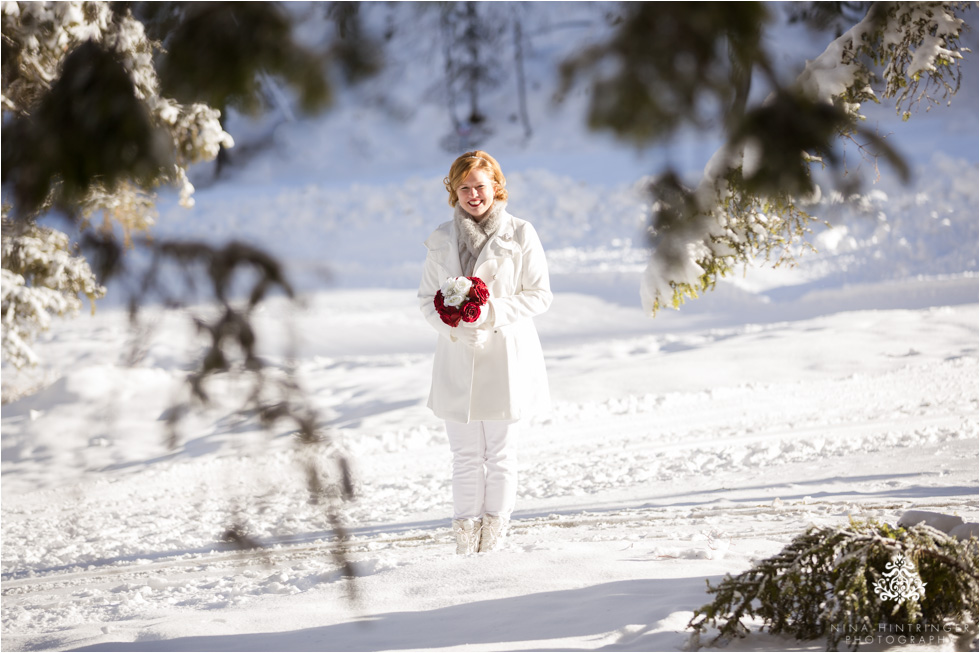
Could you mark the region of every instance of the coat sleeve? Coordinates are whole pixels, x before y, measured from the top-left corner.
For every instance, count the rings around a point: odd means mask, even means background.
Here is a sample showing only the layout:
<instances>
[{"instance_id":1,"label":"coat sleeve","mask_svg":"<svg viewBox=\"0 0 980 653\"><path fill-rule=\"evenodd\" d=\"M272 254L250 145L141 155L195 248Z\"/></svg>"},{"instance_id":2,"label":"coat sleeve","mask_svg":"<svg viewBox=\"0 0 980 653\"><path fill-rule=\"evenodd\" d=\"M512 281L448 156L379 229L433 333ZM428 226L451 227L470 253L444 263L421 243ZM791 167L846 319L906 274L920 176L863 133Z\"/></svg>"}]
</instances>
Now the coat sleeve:
<instances>
[{"instance_id":1,"label":"coat sleeve","mask_svg":"<svg viewBox=\"0 0 980 653\"><path fill-rule=\"evenodd\" d=\"M529 318L544 313L551 304L553 297L550 287L550 281L545 254L538 235L530 223L523 223L522 254L523 260L522 271L515 294L507 297L491 297L492 318L494 327L506 326L525 318Z\"/></svg>"},{"instance_id":2,"label":"coat sleeve","mask_svg":"<svg viewBox=\"0 0 980 653\"><path fill-rule=\"evenodd\" d=\"M456 342L457 338L454 334L454 329L442 321L435 308L434 301L435 295L443 282L448 275L443 266L439 263L433 250L429 249L424 263L422 278L418 292L418 298L420 310L427 321L441 337L445 337L452 342Z\"/></svg>"}]
</instances>

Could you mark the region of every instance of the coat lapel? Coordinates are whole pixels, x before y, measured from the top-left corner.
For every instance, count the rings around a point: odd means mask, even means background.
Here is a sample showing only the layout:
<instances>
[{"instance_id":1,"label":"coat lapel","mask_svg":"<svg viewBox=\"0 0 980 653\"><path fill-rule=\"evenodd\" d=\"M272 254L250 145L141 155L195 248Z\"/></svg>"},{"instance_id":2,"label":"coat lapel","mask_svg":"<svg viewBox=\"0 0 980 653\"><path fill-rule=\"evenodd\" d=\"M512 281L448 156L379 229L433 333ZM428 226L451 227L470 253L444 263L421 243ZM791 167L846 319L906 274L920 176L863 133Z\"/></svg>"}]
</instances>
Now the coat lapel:
<instances>
[{"instance_id":1,"label":"coat lapel","mask_svg":"<svg viewBox=\"0 0 980 653\"><path fill-rule=\"evenodd\" d=\"M453 222L447 222L444 229L438 229L424 243L433 259L443 268L446 277L463 276L458 251L458 235Z\"/></svg>"},{"instance_id":2,"label":"coat lapel","mask_svg":"<svg viewBox=\"0 0 980 653\"><path fill-rule=\"evenodd\" d=\"M506 211L502 217L501 224L481 252L474 267L474 276L484 278L478 273L482 265L494 260L513 257L514 253L518 248L514 241L515 226L512 218Z\"/></svg>"}]
</instances>

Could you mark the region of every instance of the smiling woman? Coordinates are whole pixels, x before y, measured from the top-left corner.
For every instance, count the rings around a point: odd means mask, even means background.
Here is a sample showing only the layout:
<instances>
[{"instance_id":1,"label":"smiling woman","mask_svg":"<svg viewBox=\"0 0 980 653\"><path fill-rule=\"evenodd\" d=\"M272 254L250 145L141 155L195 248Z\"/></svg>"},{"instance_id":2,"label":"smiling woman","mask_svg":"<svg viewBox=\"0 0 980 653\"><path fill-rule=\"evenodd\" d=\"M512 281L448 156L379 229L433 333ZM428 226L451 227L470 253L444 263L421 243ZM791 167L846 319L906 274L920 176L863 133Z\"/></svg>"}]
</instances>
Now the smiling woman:
<instances>
[{"instance_id":1,"label":"smiling woman","mask_svg":"<svg viewBox=\"0 0 980 653\"><path fill-rule=\"evenodd\" d=\"M418 296L423 314L440 336L436 348L428 406L445 421L453 456L454 531L457 539L457 553L485 552L495 548L503 536L517 497L516 455L519 420L548 407L550 400L542 350L532 318L546 311L552 300L547 264L539 238L531 224L507 213L506 180L497 161L484 151L473 151L456 158L444 182L454 214L453 219L440 225L425 242L428 251ZM482 281L489 296L476 318L449 324L439 315L444 282L462 277L471 282Z\"/></svg>"}]
</instances>

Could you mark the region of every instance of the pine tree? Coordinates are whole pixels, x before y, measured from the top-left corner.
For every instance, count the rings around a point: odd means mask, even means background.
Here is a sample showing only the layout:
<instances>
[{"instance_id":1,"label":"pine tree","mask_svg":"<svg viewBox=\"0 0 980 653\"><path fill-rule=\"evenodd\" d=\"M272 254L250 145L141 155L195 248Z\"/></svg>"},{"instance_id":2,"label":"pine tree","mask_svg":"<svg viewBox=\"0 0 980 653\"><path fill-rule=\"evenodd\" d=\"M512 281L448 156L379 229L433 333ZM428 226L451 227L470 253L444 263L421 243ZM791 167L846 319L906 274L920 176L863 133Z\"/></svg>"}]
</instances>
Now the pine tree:
<instances>
[{"instance_id":1,"label":"pine tree","mask_svg":"<svg viewBox=\"0 0 980 653\"><path fill-rule=\"evenodd\" d=\"M589 124L640 144L665 139L682 127L723 126L726 142L707 164L698 187L689 189L670 168L650 188L655 201L650 240L655 250L644 276L641 294L649 314L699 295L737 267L761 256L777 264L793 262L796 247L805 249L814 217L808 212L820 193L810 169L821 167L850 196L855 176L846 166L840 144L849 144L874 162L883 157L906 179L909 173L904 161L886 141L863 123L862 104L890 98L905 121L922 101L929 105L951 98L959 88L964 20L958 17L966 3L872 3L862 19L833 41L789 85L781 80L761 38L768 11L756 3L637 3L628 7L613 38L586 50L563 65L564 93L582 76L593 80ZM770 93L763 103L748 105L748 86L754 78L767 83ZM836 4L837 20L845 19L840 2Z\"/></svg>"}]
</instances>

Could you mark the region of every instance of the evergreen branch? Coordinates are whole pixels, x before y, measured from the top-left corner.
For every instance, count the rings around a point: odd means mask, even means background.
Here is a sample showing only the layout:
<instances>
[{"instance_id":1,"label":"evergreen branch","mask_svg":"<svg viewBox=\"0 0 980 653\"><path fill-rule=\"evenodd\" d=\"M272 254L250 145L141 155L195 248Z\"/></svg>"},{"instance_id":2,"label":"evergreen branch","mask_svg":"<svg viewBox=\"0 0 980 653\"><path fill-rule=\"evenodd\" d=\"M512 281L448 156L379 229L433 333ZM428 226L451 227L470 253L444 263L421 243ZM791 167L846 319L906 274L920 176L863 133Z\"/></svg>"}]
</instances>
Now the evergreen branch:
<instances>
[{"instance_id":1,"label":"evergreen branch","mask_svg":"<svg viewBox=\"0 0 980 653\"><path fill-rule=\"evenodd\" d=\"M977 627L978 550L976 540L960 541L924 524L900 529L872 521L851 523L846 527L811 528L776 554L737 576L726 575L717 586L706 589L715 599L696 610L688 626L693 629L690 646L699 648L702 635L710 626L719 629L709 645L743 637L750 632L743 619L762 619L761 629L774 634L786 633L804 641L825 636L829 650L836 650L842 640L857 648L857 638L847 639L848 633L875 631L879 625L935 624L953 625L967 633ZM882 570L901 555L915 567L920 587L928 591L904 594L896 599L885 599L878 595L878 587L884 578Z\"/></svg>"}]
</instances>

